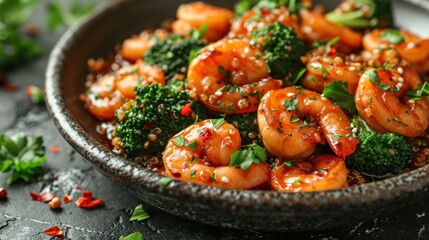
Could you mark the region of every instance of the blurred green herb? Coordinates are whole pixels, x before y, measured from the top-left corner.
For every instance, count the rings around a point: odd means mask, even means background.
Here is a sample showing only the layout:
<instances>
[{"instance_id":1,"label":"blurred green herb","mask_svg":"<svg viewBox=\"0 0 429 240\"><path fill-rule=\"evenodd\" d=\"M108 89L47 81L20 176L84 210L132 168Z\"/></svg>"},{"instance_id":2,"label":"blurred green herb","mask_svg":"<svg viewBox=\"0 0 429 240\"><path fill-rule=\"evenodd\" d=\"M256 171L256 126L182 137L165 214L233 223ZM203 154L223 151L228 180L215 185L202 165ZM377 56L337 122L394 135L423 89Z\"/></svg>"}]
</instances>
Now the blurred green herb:
<instances>
[{"instance_id":1,"label":"blurred green herb","mask_svg":"<svg viewBox=\"0 0 429 240\"><path fill-rule=\"evenodd\" d=\"M24 34L23 27L40 4L41 0L0 0L0 70L6 70L23 63L31 61L42 54L42 47L30 37ZM47 11L47 26L50 31L55 31L62 25L69 27L76 23L79 19L87 15L95 6L92 0L84 4L79 1L75 0L66 8L60 4L58 0L54 0L48 4Z\"/></svg>"},{"instance_id":2,"label":"blurred green herb","mask_svg":"<svg viewBox=\"0 0 429 240\"><path fill-rule=\"evenodd\" d=\"M40 46L32 41L29 37L23 35L21 27L25 23L26 23L33 12L41 0L1 0L0 3L0 25L0 70L5 70L19 64L30 61L41 54L42 50Z\"/></svg>"},{"instance_id":3,"label":"blurred green herb","mask_svg":"<svg viewBox=\"0 0 429 240\"><path fill-rule=\"evenodd\" d=\"M4 173L12 171L11 175L6 182L10 185L16 181L16 180L21 179L27 182L34 180L42 170L42 164L46 159L44 155L45 153L45 148L43 145L43 137L28 137L21 133L11 137L0 134L0 172Z\"/></svg>"},{"instance_id":4,"label":"blurred green herb","mask_svg":"<svg viewBox=\"0 0 429 240\"><path fill-rule=\"evenodd\" d=\"M95 5L93 1L89 1L86 3L74 1L69 6L65 6L58 1L59 0L55 0L48 4L47 10L48 12L47 22L47 26L50 31L55 31L62 26L70 27L74 25L80 19L85 16L92 11Z\"/></svg>"},{"instance_id":5,"label":"blurred green herb","mask_svg":"<svg viewBox=\"0 0 429 240\"><path fill-rule=\"evenodd\" d=\"M119 240L144 240L144 239L143 235L139 232L134 232L127 236L120 236Z\"/></svg>"}]
</instances>

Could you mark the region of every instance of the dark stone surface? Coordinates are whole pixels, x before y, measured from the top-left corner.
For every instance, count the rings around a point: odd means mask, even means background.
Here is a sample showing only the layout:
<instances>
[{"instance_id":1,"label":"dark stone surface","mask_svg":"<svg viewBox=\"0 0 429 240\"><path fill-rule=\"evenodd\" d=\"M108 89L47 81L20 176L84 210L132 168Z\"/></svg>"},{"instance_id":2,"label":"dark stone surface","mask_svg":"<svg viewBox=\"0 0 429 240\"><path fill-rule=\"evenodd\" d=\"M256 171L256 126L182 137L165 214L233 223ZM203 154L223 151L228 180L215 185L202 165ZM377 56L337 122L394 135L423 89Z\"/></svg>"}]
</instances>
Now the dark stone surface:
<instances>
[{"instance_id":1,"label":"dark stone surface","mask_svg":"<svg viewBox=\"0 0 429 240\"><path fill-rule=\"evenodd\" d=\"M8 199L0 202L0 239L50 239L42 231L56 224L64 231L67 239L118 239L120 235L126 235L138 230L148 239L276 239L429 239L429 196L423 196L419 202L406 209L394 211L389 215L351 226L344 226L330 231L302 233L262 233L220 228L209 226L177 217L159 210L143 203L143 207L152 217L146 221L138 223L128 221L132 210L140 201L102 176L64 141L53 124L44 106L31 105L26 98L24 92L28 84L43 86L45 69L48 55L59 36L48 33L43 30L37 41L41 43L45 50L43 57L29 64L7 73L8 80L19 85L19 91L11 93L0 90L0 131L9 135L19 132L24 132L30 135L43 135L47 151L46 173L40 180L33 183L18 183L8 187ZM63 205L59 211L51 211L46 204L30 200L29 192L47 191L55 193L62 197L64 193L71 194L75 201L82 191L75 188L80 185L83 190L93 191L96 198L104 198L103 206L90 210L78 208L73 202ZM44 26L43 7L41 7L33 21L40 26ZM6 186L7 174L1 174L0 179L0 187ZM61 153L52 153L48 150L50 146L59 146Z\"/></svg>"}]
</instances>

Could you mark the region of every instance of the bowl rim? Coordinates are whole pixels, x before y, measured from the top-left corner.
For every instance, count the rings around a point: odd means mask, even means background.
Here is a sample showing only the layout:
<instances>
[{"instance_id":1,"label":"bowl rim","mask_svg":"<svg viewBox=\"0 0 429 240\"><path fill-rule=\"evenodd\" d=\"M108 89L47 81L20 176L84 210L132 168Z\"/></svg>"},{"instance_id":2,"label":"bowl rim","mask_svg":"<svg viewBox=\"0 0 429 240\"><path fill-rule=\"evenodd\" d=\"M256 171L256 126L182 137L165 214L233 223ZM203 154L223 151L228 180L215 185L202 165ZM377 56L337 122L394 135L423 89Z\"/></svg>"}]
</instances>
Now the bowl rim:
<instances>
[{"instance_id":1,"label":"bowl rim","mask_svg":"<svg viewBox=\"0 0 429 240\"><path fill-rule=\"evenodd\" d=\"M227 205L237 205L236 198L221 197L228 195L235 195L242 196L244 200L240 205L250 210L260 208L252 201L246 201L246 199L257 199L264 203L281 203L283 207L290 206L305 206L322 207L328 205L340 205L346 207L368 205L381 202L397 200L399 196L406 196L420 191L429 186L429 165L389 178L365 184L351 186L344 189L313 192L284 193L264 190L241 190L217 188L174 179L167 185L160 185L159 180L165 177L155 172L150 171L122 157L115 154L104 147L85 132L66 107L66 103L61 93L61 71L67 50L73 42L74 36L90 25L95 20L102 17L102 13L113 11L126 1L114 0L103 3L90 14L64 33L50 54L49 60L45 76L46 80L46 99L47 107L57 128L68 143L96 167L113 171L120 174L128 181L135 183L147 190L170 197L182 196L192 200L203 198L207 201L221 202ZM287 200L295 197L306 199L316 199L309 202L291 203Z\"/></svg>"}]
</instances>

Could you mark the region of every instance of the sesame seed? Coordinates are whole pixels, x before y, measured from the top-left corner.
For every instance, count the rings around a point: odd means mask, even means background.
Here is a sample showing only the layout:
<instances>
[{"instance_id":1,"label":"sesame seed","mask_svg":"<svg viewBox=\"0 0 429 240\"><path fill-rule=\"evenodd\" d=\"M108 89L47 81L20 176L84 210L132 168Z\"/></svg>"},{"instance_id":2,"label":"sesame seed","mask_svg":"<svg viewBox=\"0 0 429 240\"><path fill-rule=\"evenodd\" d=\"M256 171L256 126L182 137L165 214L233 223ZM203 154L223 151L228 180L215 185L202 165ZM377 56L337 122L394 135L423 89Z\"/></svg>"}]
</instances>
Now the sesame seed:
<instances>
[{"instance_id":1,"label":"sesame seed","mask_svg":"<svg viewBox=\"0 0 429 240\"><path fill-rule=\"evenodd\" d=\"M398 82L403 83L404 82L404 78L403 77L399 77L398 80Z\"/></svg>"},{"instance_id":2,"label":"sesame seed","mask_svg":"<svg viewBox=\"0 0 429 240\"><path fill-rule=\"evenodd\" d=\"M287 93L287 97L291 97L295 96L295 93Z\"/></svg>"},{"instance_id":3,"label":"sesame seed","mask_svg":"<svg viewBox=\"0 0 429 240\"><path fill-rule=\"evenodd\" d=\"M220 91L216 91L214 94L217 96L222 96L223 93Z\"/></svg>"},{"instance_id":4,"label":"sesame seed","mask_svg":"<svg viewBox=\"0 0 429 240\"><path fill-rule=\"evenodd\" d=\"M358 131L358 129L357 128L353 128L352 131L353 133L357 133Z\"/></svg>"},{"instance_id":5,"label":"sesame seed","mask_svg":"<svg viewBox=\"0 0 429 240\"><path fill-rule=\"evenodd\" d=\"M417 45L416 44L415 42L412 42L408 43L406 47L409 49L413 48Z\"/></svg>"},{"instance_id":6,"label":"sesame seed","mask_svg":"<svg viewBox=\"0 0 429 240\"><path fill-rule=\"evenodd\" d=\"M327 98L323 96L322 95L321 100L326 101L327 99Z\"/></svg>"},{"instance_id":7,"label":"sesame seed","mask_svg":"<svg viewBox=\"0 0 429 240\"><path fill-rule=\"evenodd\" d=\"M221 181L224 183L229 183L230 181L226 176L222 176Z\"/></svg>"},{"instance_id":8,"label":"sesame seed","mask_svg":"<svg viewBox=\"0 0 429 240\"><path fill-rule=\"evenodd\" d=\"M356 68L352 66L353 67L349 67L349 71L356 71Z\"/></svg>"},{"instance_id":9,"label":"sesame seed","mask_svg":"<svg viewBox=\"0 0 429 240\"><path fill-rule=\"evenodd\" d=\"M415 102L415 100L410 100L408 101L410 104L414 104Z\"/></svg>"},{"instance_id":10,"label":"sesame seed","mask_svg":"<svg viewBox=\"0 0 429 240\"><path fill-rule=\"evenodd\" d=\"M403 73L403 69L404 68L400 67L397 69L398 73L402 75Z\"/></svg>"},{"instance_id":11,"label":"sesame seed","mask_svg":"<svg viewBox=\"0 0 429 240\"><path fill-rule=\"evenodd\" d=\"M379 49L375 49L371 52L373 52L373 54L379 54L380 52L380 50Z\"/></svg>"}]
</instances>

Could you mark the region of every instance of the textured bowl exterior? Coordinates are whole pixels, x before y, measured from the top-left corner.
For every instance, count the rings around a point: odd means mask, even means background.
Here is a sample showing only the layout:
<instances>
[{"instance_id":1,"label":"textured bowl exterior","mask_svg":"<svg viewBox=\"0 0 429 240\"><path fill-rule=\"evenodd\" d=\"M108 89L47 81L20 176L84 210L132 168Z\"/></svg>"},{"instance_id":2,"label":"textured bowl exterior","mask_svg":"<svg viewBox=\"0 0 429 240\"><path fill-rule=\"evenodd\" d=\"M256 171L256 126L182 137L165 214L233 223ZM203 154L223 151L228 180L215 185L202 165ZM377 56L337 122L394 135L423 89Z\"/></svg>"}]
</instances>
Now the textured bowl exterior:
<instances>
[{"instance_id":1,"label":"textured bowl exterior","mask_svg":"<svg viewBox=\"0 0 429 240\"><path fill-rule=\"evenodd\" d=\"M159 0L155 1L125 0L123 1L112 1L97 9L92 15L70 30L63 36L51 54L46 76L46 87L48 108L59 131L70 144L105 176L136 195L140 199L156 207L179 216L212 225L257 231L307 231L327 229L346 224L350 224L369 219L405 206L419 200L419 196L427 193L429 182L429 167L427 166L399 176L381 181L334 191L307 193L279 193L270 191L248 190L227 190L174 180L167 187L160 184L161 175L147 170L112 153L95 130L96 121L84 108L78 96L84 92L84 84L87 71L86 61L92 57L103 57L113 50L115 45L131 35L138 33L145 28L157 26L166 18L174 16L175 9L182 1ZM215 4L227 6L232 4L229 0L217 1L212 0Z\"/></svg>"}]
</instances>

